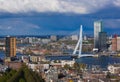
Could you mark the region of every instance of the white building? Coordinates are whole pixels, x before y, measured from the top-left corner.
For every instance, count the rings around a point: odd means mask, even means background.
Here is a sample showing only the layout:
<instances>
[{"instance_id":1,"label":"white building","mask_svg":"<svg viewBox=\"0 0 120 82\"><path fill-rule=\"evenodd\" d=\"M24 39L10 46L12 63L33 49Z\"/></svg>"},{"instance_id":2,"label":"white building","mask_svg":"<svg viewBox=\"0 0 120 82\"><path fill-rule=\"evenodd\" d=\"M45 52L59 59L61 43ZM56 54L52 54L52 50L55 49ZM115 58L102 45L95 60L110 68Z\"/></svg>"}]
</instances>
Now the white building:
<instances>
[{"instance_id":1,"label":"white building","mask_svg":"<svg viewBox=\"0 0 120 82\"><path fill-rule=\"evenodd\" d=\"M115 64L113 65L109 65L108 68L109 72L113 74L120 73L120 64Z\"/></svg>"},{"instance_id":2,"label":"white building","mask_svg":"<svg viewBox=\"0 0 120 82\"><path fill-rule=\"evenodd\" d=\"M34 71L37 70L38 66L38 64L30 64L29 62L28 67Z\"/></svg>"},{"instance_id":3,"label":"white building","mask_svg":"<svg viewBox=\"0 0 120 82\"><path fill-rule=\"evenodd\" d=\"M57 63L51 62L51 65L55 66L59 66L64 67L66 64L70 66L71 67L74 65L75 61L64 60L60 60L60 62L55 62Z\"/></svg>"},{"instance_id":4,"label":"white building","mask_svg":"<svg viewBox=\"0 0 120 82\"><path fill-rule=\"evenodd\" d=\"M46 44L50 42L50 39L42 39L42 43Z\"/></svg>"},{"instance_id":5,"label":"white building","mask_svg":"<svg viewBox=\"0 0 120 82\"><path fill-rule=\"evenodd\" d=\"M30 55L30 60L31 62L35 62L46 61L46 60L44 56L36 55L32 55L31 57Z\"/></svg>"},{"instance_id":6,"label":"white building","mask_svg":"<svg viewBox=\"0 0 120 82\"><path fill-rule=\"evenodd\" d=\"M57 41L57 36L55 35L51 35L50 37L51 41Z\"/></svg>"},{"instance_id":7,"label":"white building","mask_svg":"<svg viewBox=\"0 0 120 82\"><path fill-rule=\"evenodd\" d=\"M29 68L33 70L34 71L38 71L38 72L45 69L49 69L49 64L42 64L39 62L38 64L30 63L27 64Z\"/></svg>"},{"instance_id":8,"label":"white building","mask_svg":"<svg viewBox=\"0 0 120 82\"><path fill-rule=\"evenodd\" d=\"M61 64L63 68L66 64L70 66L71 67L74 65L75 61L71 61L63 60L62 59Z\"/></svg>"},{"instance_id":9,"label":"white building","mask_svg":"<svg viewBox=\"0 0 120 82\"><path fill-rule=\"evenodd\" d=\"M71 38L73 40L78 40L78 35L72 35Z\"/></svg>"},{"instance_id":10,"label":"white building","mask_svg":"<svg viewBox=\"0 0 120 82\"><path fill-rule=\"evenodd\" d=\"M87 36L85 35L83 38L83 40L87 40Z\"/></svg>"}]
</instances>

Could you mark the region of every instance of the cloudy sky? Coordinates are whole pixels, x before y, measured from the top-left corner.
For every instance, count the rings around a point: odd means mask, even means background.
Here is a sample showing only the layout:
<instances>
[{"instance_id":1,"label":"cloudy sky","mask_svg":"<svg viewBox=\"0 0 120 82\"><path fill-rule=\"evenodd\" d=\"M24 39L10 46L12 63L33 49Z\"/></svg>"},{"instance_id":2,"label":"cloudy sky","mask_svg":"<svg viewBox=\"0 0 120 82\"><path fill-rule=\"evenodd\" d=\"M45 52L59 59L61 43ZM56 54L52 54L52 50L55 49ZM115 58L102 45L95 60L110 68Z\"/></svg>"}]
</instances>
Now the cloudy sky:
<instances>
[{"instance_id":1,"label":"cloudy sky","mask_svg":"<svg viewBox=\"0 0 120 82\"><path fill-rule=\"evenodd\" d=\"M56 34L69 34L74 33L79 30L79 26L82 24L83 25L84 33L89 35L89 34L93 35L93 25L94 21L101 20L103 21L104 32L105 30L109 35L112 34L120 34L120 0L0 0L0 35L37 35Z\"/></svg>"}]
</instances>

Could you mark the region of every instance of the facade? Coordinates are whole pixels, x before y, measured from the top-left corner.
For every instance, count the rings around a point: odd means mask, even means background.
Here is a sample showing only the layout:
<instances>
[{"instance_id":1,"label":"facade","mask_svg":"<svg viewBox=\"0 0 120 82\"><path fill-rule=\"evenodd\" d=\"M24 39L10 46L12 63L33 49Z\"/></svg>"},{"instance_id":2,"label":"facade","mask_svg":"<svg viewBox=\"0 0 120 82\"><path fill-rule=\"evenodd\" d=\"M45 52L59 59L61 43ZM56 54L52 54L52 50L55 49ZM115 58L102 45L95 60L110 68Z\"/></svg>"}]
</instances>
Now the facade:
<instances>
[{"instance_id":1,"label":"facade","mask_svg":"<svg viewBox=\"0 0 120 82\"><path fill-rule=\"evenodd\" d=\"M99 48L99 32L102 32L102 21L95 21L94 24L94 48Z\"/></svg>"},{"instance_id":2,"label":"facade","mask_svg":"<svg viewBox=\"0 0 120 82\"><path fill-rule=\"evenodd\" d=\"M115 36L112 40L112 51L120 51L120 37Z\"/></svg>"},{"instance_id":3,"label":"facade","mask_svg":"<svg viewBox=\"0 0 120 82\"><path fill-rule=\"evenodd\" d=\"M109 65L108 68L109 72L113 74L115 74L120 73L120 64L116 64L112 65Z\"/></svg>"},{"instance_id":4,"label":"facade","mask_svg":"<svg viewBox=\"0 0 120 82\"><path fill-rule=\"evenodd\" d=\"M113 38L112 41L112 51L117 51L117 38Z\"/></svg>"},{"instance_id":5,"label":"facade","mask_svg":"<svg viewBox=\"0 0 120 82\"><path fill-rule=\"evenodd\" d=\"M70 66L70 67L74 67L73 66L75 62L73 59L73 61L65 60L61 60L60 62L54 63L56 62L51 62L51 64L50 65L58 67L64 67L66 64Z\"/></svg>"},{"instance_id":6,"label":"facade","mask_svg":"<svg viewBox=\"0 0 120 82\"><path fill-rule=\"evenodd\" d=\"M120 37L117 37L117 51L120 51Z\"/></svg>"},{"instance_id":7,"label":"facade","mask_svg":"<svg viewBox=\"0 0 120 82\"><path fill-rule=\"evenodd\" d=\"M107 42L106 44L107 40L107 36L106 32L99 32L99 48L102 52L103 51L107 49Z\"/></svg>"},{"instance_id":8,"label":"facade","mask_svg":"<svg viewBox=\"0 0 120 82\"><path fill-rule=\"evenodd\" d=\"M10 68L14 69L15 70L19 70L22 66L22 62L17 61L13 61L11 62L6 62L5 65L6 65Z\"/></svg>"},{"instance_id":9,"label":"facade","mask_svg":"<svg viewBox=\"0 0 120 82\"><path fill-rule=\"evenodd\" d=\"M44 56L34 55L32 56L30 56L30 60L31 62L35 62L46 61Z\"/></svg>"},{"instance_id":10,"label":"facade","mask_svg":"<svg viewBox=\"0 0 120 82\"><path fill-rule=\"evenodd\" d=\"M55 35L51 35L50 37L51 41L57 41L57 36Z\"/></svg>"},{"instance_id":11,"label":"facade","mask_svg":"<svg viewBox=\"0 0 120 82\"><path fill-rule=\"evenodd\" d=\"M5 47L6 57L15 57L16 55L16 38L14 37L6 37L6 39L5 43L6 43Z\"/></svg>"},{"instance_id":12,"label":"facade","mask_svg":"<svg viewBox=\"0 0 120 82\"><path fill-rule=\"evenodd\" d=\"M73 35L71 36L72 40L78 40L78 35Z\"/></svg>"},{"instance_id":13,"label":"facade","mask_svg":"<svg viewBox=\"0 0 120 82\"><path fill-rule=\"evenodd\" d=\"M41 40L43 44L46 44L50 42L52 40L48 39L43 39Z\"/></svg>"},{"instance_id":14,"label":"facade","mask_svg":"<svg viewBox=\"0 0 120 82\"><path fill-rule=\"evenodd\" d=\"M87 36L85 35L83 38L83 40L87 40Z\"/></svg>"},{"instance_id":15,"label":"facade","mask_svg":"<svg viewBox=\"0 0 120 82\"><path fill-rule=\"evenodd\" d=\"M66 64L70 66L71 67L74 65L75 61L61 61L61 64L63 68Z\"/></svg>"}]
</instances>

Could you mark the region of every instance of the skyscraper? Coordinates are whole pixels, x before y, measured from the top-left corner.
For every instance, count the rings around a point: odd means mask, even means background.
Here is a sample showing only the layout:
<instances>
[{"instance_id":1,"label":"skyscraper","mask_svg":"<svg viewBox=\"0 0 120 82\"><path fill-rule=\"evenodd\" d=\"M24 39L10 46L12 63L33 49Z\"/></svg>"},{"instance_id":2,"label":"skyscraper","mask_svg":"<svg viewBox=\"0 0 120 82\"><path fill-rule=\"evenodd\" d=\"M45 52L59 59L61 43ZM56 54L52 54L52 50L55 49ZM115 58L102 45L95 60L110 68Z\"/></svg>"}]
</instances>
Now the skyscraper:
<instances>
[{"instance_id":1,"label":"skyscraper","mask_svg":"<svg viewBox=\"0 0 120 82\"><path fill-rule=\"evenodd\" d=\"M107 40L107 33L105 32L99 32L99 50L102 51L106 50L107 48L107 42L106 44Z\"/></svg>"},{"instance_id":2,"label":"skyscraper","mask_svg":"<svg viewBox=\"0 0 120 82\"><path fill-rule=\"evenodd\" d=\"M94 24L94 48L98 48L99 50L99 33L102 32L102 21L95 21Z\"/></svg>"},{"instance_id":3,"label":"skyscraper","mask_svg":"<svg viewBox=\"0 0 120 82\"><path fill-rule=\"evenodd\" d=\"M10 36L6 37L6 39L5 44L6 42L5 49L6 57L12 57L16 56L16 38L14 37L8 37Z\"/></svg>"}]
</instances>

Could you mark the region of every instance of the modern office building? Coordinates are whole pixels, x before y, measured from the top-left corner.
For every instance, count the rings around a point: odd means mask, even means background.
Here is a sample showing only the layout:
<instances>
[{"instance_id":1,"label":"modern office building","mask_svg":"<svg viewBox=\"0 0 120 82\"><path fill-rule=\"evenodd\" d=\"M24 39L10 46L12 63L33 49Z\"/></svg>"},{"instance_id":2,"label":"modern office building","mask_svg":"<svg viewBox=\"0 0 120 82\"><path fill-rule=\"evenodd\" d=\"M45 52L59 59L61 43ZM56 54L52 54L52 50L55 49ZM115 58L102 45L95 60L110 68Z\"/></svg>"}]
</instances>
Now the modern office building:
<instances>
[{"instance_id":1,"label":"modern office building","mask_svg":"<svg viewBox=\"0 0 120 82\"><path fill-rule=\"evenodd\" d=\"M99 32L99 50L102 51L106 50L107 48L107 33L105 32Z\"/></svg>"},{"instance_id":2,"label":"modern office building","mask_svg":"<svg viewBox=\"0 0 120 82\"><path fill-rule=\"evenodd\" d=\"M6 42L5 49L6 57L15 57L16 55L16 38L15 37L11 37L10 36L6 37L6 39L5 44Z\"/></svg>"},{"instance_id":3,"label":"modern office building","mask_svg":"<svg viewBox=\"0 0 120 82\"><path fill-rule=\"evenodd\" d=\"M99 33L102 32L102 21L95 21L94 24L94 48L98 48L99 50Z\"/></svg>"}]
</instances>

